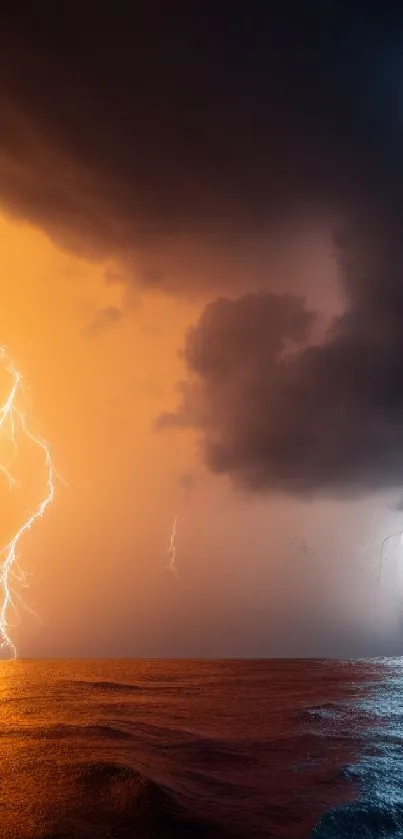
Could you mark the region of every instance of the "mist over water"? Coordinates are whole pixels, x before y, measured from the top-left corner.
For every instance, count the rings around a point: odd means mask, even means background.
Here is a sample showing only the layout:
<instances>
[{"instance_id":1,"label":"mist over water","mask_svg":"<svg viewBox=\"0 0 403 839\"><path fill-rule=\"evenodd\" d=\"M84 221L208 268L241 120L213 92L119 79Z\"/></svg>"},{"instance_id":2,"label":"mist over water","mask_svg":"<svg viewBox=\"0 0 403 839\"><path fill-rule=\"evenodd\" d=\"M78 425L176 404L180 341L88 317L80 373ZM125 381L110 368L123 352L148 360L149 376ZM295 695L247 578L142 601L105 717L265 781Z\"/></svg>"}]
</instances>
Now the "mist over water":
<instances>
[{"instance_id":1,"label":"mist over water","mask_svg":"<svg viewBox=\"0 0 403 839\"><path fill-rule=\"evenodd\" d=\"M403 808L401 754L403 668L399 659L354 661L183 661L3 662L0 667L0 703L2 711L0 750L2 766L0 839L61 839L65 837L182 837L274 837L288 839L400 836L403 829Z\"/></svg>"}]
</instances>

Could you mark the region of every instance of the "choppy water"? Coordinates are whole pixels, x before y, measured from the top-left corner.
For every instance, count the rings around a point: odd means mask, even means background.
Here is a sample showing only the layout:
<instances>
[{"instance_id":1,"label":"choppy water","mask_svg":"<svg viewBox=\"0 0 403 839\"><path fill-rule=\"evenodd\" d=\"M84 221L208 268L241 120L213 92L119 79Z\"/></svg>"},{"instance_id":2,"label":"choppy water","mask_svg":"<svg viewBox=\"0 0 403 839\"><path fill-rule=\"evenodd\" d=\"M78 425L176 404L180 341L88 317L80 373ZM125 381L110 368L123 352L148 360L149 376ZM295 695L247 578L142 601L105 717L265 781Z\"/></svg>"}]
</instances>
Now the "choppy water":
<instances>
[{"instance_id":1,"label":"choppy water","mask_svg":"<svg viewBox=\"0 0 403 839\"><path fill-rule=\"evenodd\" d=\"M403 661L395 659L352 662L304 661L147 662L143 661L59 662L1 662L0 667L0 839L58 839L70 837L223 837L272 837L290 839L360 837L403 837Z\"/></svg>"}]
</instances>

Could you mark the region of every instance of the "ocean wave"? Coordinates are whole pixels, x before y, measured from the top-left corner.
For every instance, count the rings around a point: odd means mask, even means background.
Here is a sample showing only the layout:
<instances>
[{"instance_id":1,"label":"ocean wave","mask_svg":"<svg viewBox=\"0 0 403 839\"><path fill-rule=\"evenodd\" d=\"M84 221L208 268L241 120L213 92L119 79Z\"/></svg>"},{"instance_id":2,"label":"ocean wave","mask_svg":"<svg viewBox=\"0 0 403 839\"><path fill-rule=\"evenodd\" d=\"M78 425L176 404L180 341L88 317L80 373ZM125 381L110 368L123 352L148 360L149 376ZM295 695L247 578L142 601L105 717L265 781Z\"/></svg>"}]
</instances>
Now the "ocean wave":
<instances>
[{"instance_id":1,"label":"ocean wave","mask_svg":"<svg viewBox=\"0 0 403 839\"><path fill-rule=\"evenodd\" d=\"M333 809L323 814L313 832L311 839L340 839L345 836L351 839L401 839L403 832L403 808L391 808L385 804L361 801L357 803L347 804Z\"/></svg>"},{"instance_id":2,"label":"ocean wave","mask_svg":"<svg viewBox=\"0 0 403 839\"><path fill-rule=\"evenodd\" d=\"M72 764L65 768L70 796L64 800L64 807L53 814L44 814L44 829L34 835L36 839L105 839L118 836L122 839L135 836L139 839L178 839L188 834L197 839L212 839L224 836L221 830L218 835L213 825L193 819L191 813L180 808L165 788L123 763L95 761Z\"/></svg>"},{"instance_id":3,"label":"ocean wave","mask_svg":"<svg viewBox=\"0 0 403 839\"><path fill-rule=\"evenodd\" d=\"M89 692L89 694L99 692L101 693L124 694L140 693L146 695L150 694L167 695L177 695L178 691L178 685L172 678L172 683L164 684L166 683L150 678L140 684L135 684L104 680L63 680L62 684L64 688L68 687L73 690L81 689ZM186 695L193 696L198 693L203 694L206 688L205 684L201 685L186 684L180 687L181 697Z\"/></svg>"},{"instance_id":4,"label":"ocean wave","mask_svg":"<svg viewBox=\"0 0 403 839\"><path fill-rule=\"evenodd\" d=\"M143 691L145 686L135 685L128 683L123 683L106 680L73 680L69 682L63 681L64 686L68 685L73 688L81 687L86 690L110 691L115 693L124 692L136 692Z\"/></svg>"},{"instance_id":5,"label":"ocean wave","mask_svg":"<svg viewBox=\"0 0 403 839\"><path fill-rule=\"evenodd\" d=\"M77 738L85 742L87 738L121 740L132 740L134 736L134 732L121 727L102 723L88 724L70 724L58 723L45 726L42 724L39 729L36 725L28 726L18 726L14 728L9 726L3 733L3 738L16 738L19 740L32 738L36 740L61 740L73 738Z\"/></svg>"}]
</instances>

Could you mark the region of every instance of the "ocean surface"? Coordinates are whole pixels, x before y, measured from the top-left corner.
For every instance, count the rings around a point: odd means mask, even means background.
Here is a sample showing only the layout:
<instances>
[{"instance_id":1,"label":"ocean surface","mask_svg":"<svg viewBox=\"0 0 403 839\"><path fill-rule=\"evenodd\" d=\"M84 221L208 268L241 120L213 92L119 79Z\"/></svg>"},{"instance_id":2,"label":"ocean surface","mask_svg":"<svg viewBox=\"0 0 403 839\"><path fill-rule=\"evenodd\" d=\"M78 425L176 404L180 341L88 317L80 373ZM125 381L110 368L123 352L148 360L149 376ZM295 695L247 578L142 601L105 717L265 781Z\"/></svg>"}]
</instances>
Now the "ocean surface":
<instances>
[{"instance_id":1,"label":"ocean surface","mask_svg":"<svg viewBox=\"0 0 403 839\"><path fill-rule=\"evenodd\" d=\"M138 837L185 837L221 839L232 837L270 837L292 839L403 837L403 659L380 659L351 662L287 660L234 661L186 661L0 662L0 839L59 839L71 837Z\"/></svg>"}]
</instances>

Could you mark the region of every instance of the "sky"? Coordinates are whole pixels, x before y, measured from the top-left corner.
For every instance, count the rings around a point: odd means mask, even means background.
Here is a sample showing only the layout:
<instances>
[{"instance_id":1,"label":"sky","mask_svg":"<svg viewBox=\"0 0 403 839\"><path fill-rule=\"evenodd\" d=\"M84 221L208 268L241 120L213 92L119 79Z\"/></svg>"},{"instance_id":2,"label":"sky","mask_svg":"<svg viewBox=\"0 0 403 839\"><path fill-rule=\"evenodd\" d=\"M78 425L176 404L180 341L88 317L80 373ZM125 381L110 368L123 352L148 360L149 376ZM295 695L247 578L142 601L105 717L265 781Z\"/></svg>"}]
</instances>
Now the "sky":
<instances>
[{"instance_id":1,"label":"sky","mask_svg":"<svg viewBox=\"0 0 403 839\"><path fill-rule=\"evenodd\" d=\"M401 11L387 3L380 17L375 4L306 4L302 13L286 2L279 11L255 0L248 4L200 3L150 3L140 11L71 2L65 9L16 7L3 14L0 41L0 336L29 385L29 408L51 446L59 480L53 506L21 543L21 563L30 575L25 600L41 620L21 609L21 623L11 629L21 657L351 655L402 652L401 548L391 544L379 586L380 541L403 526L403 257L400 228L403 208ZM0 487L1 539L5 545L42 486L43 474L22 452L18 472L27 497ZM169 571L168 547L176 516L176 572Z\"/></svg>"}]
</instances>

